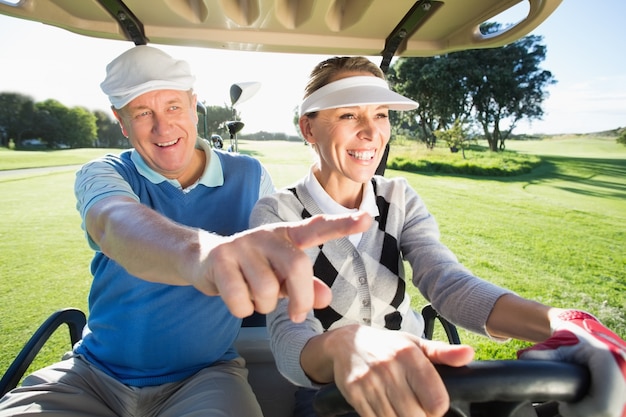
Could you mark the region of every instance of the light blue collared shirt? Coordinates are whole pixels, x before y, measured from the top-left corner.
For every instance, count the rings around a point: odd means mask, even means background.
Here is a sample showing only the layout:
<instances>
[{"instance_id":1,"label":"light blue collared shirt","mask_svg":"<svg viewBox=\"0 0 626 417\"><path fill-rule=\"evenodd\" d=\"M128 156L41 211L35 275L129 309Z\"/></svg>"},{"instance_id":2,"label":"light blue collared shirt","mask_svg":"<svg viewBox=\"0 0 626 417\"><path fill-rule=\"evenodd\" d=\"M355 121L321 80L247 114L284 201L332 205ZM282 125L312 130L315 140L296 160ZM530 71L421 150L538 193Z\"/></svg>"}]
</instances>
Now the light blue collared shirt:
<instances>
[{"instance_id":1,"label":"light blue collared shirt","mask_svg":"<svg viewBox=\"0 0 626 417\"><path fill-rule=\"evenodd\" d=\"M131 154L131 159L136 166L140 174L150 181L155 184L166 181L185 192L189 192L199 184L209 187L217 187L223 185L224 181L223 169L221 163L214 150L206 139L199 139L197 143L197 147L205 152L207 156L205 168L203 174L196 182L187 188L183 189L178 181L174 179L169 179L154 171L147 165L139 153L134 149ZM269 174L263 166L259 194L260 197L275 192L275 188Z\"/></svg>"},{"instance_id":2,"label":"light blue collared shirt","mask_svg":"<svg viewBox=\"0 0 626 417\"><path fill-rule=\"evenodd\" d=\"M107 197L114 196L125 196L140 201L130 186L118 172L108 163L98 160L94 160L84 165L77 173L77 179L75 185L75 193L77 200L77 206L82 218L82 228L86 231L84 222L87 211L97 202ZM200 138L197 142L197 148L204 150L207 156L204 172L194 184L184 189L177 180L167 178L151 169L135 149L131 150L131 159L140 174L152 183L157 184L166 181L186 193L201 185L208 187L218 187L224 185L224 177L222 165L216 151L212 149L208 141ZM263 166L259 190L259 198L275 192L275 188L269 174ZM87 236L92 249L99 250L98 246Z\"/></svg>"}]
</instances>

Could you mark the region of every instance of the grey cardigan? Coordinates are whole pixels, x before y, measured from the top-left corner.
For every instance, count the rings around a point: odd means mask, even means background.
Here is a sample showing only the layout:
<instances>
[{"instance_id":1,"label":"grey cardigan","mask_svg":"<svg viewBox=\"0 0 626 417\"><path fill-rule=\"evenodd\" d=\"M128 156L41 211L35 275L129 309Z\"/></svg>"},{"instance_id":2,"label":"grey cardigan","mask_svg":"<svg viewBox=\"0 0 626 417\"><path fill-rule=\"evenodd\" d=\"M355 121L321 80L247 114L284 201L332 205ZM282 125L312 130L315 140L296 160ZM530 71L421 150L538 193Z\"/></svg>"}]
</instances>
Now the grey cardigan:
<instances>
[{"instance_id":1,"label":"grey cardigan","mask_svg":"<svg viewBox=\"0 0 626 417\"><path fill-rule=\"evenodd\" d=\"M412 282L439 313L455 324L477 333L486 335L485 323L498 297L511 292L476 277L460 263L452 252L440 242L438 226L421 199L403 178L388 179L376 175L372 180L379 213L369 230L365 232L356 249L346 236L306 250L314 266L315 275L332 288L333 300L329 308L309 312L306 322L293 324L287 313L287 300L281 300L275 310L266 317L271 339L271 346L279 369L284 376L297 385L312 387L316 386L300 368L300 356L302 349L309 339L327 330L354 323L410 332L421 336L423 329L423 320L410 309L410 299L405 290L405 279L402 259L408 261L413 271ZM250 226L286 221L298 221L322 212L303 183L303 181L259 200L251 215Z\"/></svg>"}]
</instances>

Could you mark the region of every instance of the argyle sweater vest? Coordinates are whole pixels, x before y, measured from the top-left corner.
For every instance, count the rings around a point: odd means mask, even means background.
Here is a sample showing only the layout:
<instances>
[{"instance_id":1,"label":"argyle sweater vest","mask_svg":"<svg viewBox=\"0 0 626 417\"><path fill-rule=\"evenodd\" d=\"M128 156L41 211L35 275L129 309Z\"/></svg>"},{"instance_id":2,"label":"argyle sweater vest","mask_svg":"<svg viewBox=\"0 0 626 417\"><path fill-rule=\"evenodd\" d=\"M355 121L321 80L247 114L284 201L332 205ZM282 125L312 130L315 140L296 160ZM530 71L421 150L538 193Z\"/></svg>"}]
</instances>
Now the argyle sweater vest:
<instances>
[{"instance_id":1,"label":"argyle sweater vest","mask_svg":"<svg viewBox=\"0 0 626 417\"><path fill-rule=\"evenodd\" d=\"M347 237L333 240L305 251L313 262L314 275L322 280L331 288L333 295L331 304L326 308L314 310L314 315L320 322L324 330L328 330L350 324L356 323L393 330L402 330L421 335L423 328L422 322L413 312L410 305L410 298L406 291L404 271L398 239L402 229L401 225L395 224L391 212L391 194L382 193L377 181L373 178L372 182L380 215L376 217L370 229L364 233L358 247L354 247ZM301 219L305 219L320 213L320 209L306 190L303 184L288 189L289 197L286 192L280 196L282 204L286 205L288 210ZM386 182L389 186L395 183Z\"/></svg>"}]
</instances>

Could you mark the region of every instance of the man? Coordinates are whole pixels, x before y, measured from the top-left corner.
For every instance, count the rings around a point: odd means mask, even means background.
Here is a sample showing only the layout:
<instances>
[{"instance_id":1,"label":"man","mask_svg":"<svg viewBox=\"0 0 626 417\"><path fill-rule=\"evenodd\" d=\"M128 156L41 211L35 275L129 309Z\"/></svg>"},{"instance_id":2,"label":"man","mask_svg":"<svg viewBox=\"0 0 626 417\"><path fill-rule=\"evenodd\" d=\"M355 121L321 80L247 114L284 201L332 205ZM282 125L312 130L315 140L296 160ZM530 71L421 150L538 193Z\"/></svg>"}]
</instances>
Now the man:
<instances>
[{"instance_id":1,"label":"man","mask_svg":"<svg viewBox=\"0 0 626 417\"><path fill-rule=\"evenodd\" d=\"M113 112L133 148L118 155L109 155L87 164L77 173L75 191L88 242L95 252L91 267L93 282L89 297L89 319L81 342L74 348L71 358L32 374L19 387L0 400L0 417L45 412L49 415L148 416L226 415L241 416L261 416L261 410L247 381L245 365L233 347L243 316L272 311L278 299L289 296L291 318L302 322L308 310L329 304L330 290L312 278L312 266L302 249L331 239L365 230L372 220L366 215L314 219L297 224L272 226L246 231L250 211L258 198L275 190L262 164L250 157L212 150L209 143L196 137L196 97L192 90L194 79L187 64L149 46L137 46L119 56L107 66L107 74L101 88L111 101Z\"/></svg>"}]
</instances>

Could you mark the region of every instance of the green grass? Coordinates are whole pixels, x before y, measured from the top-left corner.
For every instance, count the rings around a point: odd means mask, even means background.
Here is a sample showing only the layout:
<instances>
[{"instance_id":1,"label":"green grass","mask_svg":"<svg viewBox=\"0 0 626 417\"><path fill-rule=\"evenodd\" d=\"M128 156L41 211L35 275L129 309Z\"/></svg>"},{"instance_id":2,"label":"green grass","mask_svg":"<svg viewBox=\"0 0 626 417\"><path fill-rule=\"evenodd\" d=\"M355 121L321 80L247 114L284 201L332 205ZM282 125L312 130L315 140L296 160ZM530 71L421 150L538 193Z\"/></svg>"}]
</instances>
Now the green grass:
<instances>
[{"instance_id":1,"label":"green grass","mask_svg":"<svg viewBox=\"0 0 626 417\"><path fill-rule=\"evenodd\" d=\"M626 337L626 192L626 148L612 140L572 137L541 141L507 142L507 148L529 155L541 155L541 164L529 174L513 177L467 177L443 175L439 173L419 174L388 169L386 176L404 176L422 197L439 222L443 240L458 256L460 260L479 276L512 289L520 294L552 305L583 308L597 315L622 337ZM4 370L36 328L53 310L71 305L86 310L90 282L89 263L91 256L82 232L73 194L74 169L59 172L0 177L0 331L1 335L0 369ZM240 141L240 151L257 157L267 166L277 187L286 186L305 174L312 161L311 149L299 143ZM32 166L76 164L103 154L105 150L68 150L49 152L20 152L0 150L0 169L10 169L5 161L22 158L24 166ZM512 358L520 343L499 344L461 330L462 340L476 347L480 358ZM64 328L35 364L36 368L58 359L68 348ZM412 289L415 309L426 302Z\"/></svg>"},{"instance_id":2,"label":"green grass","mask_svg":"<svg viewBox=\"0 0 626 417\"><path fill-rule=\"evenodd\" d=\"M2 196L0 211L0 273L2 278L0 284L0 333L2 337L2 348L0 352L0 369L4 370L36 328L51 312L59 308L73 306L86 310L86 295L90 285L89 262L91 255L80 230L80 218L74 206L73 187L73 170L59 173L7 179L0 177L0 192ZM64 338L56 335L55 340L41 356L42 360L36 365L42 365L69 348Z\"/></svg>"},{"instance_id":3,"label":"green grass","mask_svg":"<svg viewBox=\"0 0 626 417\"><path fill-rule=\"evenodd\" d=\"M387 176L404 175L424 199L440 224L443 240L458 256L461 261L479 276L511 289L523 296L556 306L582 308L596 314L622 337L626 337L626 232L624 225L626 218L626 147L615 144L614 138L602 140L576 137L566 139L526 142L509 142L507 148L542 157L542 164L530 174L516 177L472 178L411 174L389 170ZM462 340L478 348L478 358L512 358L520 343L500 344L461 331Z\"/></svg>"},{"instance_id":4,"label":"green grass","mask_svg":"<svg viewBox=\"0 0 626 417\"><path fill-rule=\"evenodd\" d=\"M463 152L452 153L449 148L441 145L429 150L424 146L413 141L398 141L398 143L393 143L387 165L390 169L400 170L405 172L451 174L479 176L496 176L500 177L513 176L529 173L539 165L542 160L539 156L508 151L495 153L490 151L487 145L472 145Z\"/></svg>"},{"instance_id":5,"label":"green grass","mask_svg":"<svg viewBox=\"0 0 626 417\"><path fill-rule=\"evenodd\" d=\"M305 145L301 142L271 141L240 141L239 149L240 153L246 154L260 159L271 175L274 183L277 188L285 187L307 174L314 160L314 153L311 147Z\"/></svg>"},{"instance_id":6,"label":"green grass","mask_svg":"<svg viewBox=\"0 0 626 417\"><path fill-rule=\"evenodd\" d=\"M110 152L119 153L119 149L90 148L47 151L15 151L0 147L0 171L5 170L28 168L58 166L81 164Z\"/></svg>"}]
</instances>

